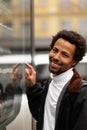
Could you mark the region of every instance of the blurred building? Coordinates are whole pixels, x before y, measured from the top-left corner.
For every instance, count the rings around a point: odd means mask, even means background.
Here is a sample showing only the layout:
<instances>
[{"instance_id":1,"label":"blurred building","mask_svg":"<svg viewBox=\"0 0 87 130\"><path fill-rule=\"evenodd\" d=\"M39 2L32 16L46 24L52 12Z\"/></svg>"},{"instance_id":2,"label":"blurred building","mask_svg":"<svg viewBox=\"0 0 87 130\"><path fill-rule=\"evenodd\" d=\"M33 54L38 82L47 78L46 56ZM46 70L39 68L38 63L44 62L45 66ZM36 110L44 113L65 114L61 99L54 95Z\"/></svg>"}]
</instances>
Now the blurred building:
<instances>
[{"instance_id":1,"label":"blurred building","mask_svg":"<svg viewBox=\"0 0 87 130\"><path fill-rule=\"evenodd\" d=\"M45 48L45 49L49 46L52 35L53 35L58 31L62 29L74 30L81 33L87 40L87 28L86 30L87 22L87 0L54 0L56 1L50 0L34 0L34 23L35 45L39 48ZM9 48L10 46L11 50L15 50L20 49L25 46L25 49L28 49L30 46L30 32L31 22L30 13L31 9L30 4L30 0L0 0L0 43L2 47Z\"/></svg>"},{"instance_id":2,"label":"blurred building","mask_svg":"<svg viewBox=\"0 0 87 130\"><path fill-rule=\"evenodd\" d=\"M86 28L87 24L87 0L54 0L56 1L48 0L35 0L35 33L36 37L48 38L50 36L54 34L58 31L62 29L68 29L68 30L72 29L77 31L84 35L86 38L87 36L87 32Z\"/></svg>"}]
</instances>

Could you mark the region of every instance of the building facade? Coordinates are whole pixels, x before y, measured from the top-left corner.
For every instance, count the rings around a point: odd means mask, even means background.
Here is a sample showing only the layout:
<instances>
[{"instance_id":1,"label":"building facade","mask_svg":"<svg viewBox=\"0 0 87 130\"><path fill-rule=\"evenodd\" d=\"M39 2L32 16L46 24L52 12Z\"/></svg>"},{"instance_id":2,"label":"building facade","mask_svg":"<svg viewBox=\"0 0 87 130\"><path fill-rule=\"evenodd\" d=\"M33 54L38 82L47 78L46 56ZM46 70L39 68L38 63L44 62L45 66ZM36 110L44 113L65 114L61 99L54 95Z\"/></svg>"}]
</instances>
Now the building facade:
<instances>
[{"instance_id":1,"label":"building facade","mask_svg":"<svg viewBox=\"0 0 87 130\"><path fill-rule=\"evenodd\" d=\"M52 36L57 32L62 29L74 30L75 31L80 32L87 40L87 28L86 30L87 22L87 0L54 0L56 1L50 0L33 0L34 8L33 7L34 13L34 27L35 45L38 47L43 48L45 45L46 47L48 46ZM29 0L0 0L0 34L1 46L15 48L15 49L19 48L19 49L25 45L26 47L24 48L28 48L29 47L31 43L30 44L31 30L30 32L31 26L31 18L30 13L31 11L30 2L33 2ZM7 38L8 39L8 43L7 40Z\"/></svg>"}]
</instances>

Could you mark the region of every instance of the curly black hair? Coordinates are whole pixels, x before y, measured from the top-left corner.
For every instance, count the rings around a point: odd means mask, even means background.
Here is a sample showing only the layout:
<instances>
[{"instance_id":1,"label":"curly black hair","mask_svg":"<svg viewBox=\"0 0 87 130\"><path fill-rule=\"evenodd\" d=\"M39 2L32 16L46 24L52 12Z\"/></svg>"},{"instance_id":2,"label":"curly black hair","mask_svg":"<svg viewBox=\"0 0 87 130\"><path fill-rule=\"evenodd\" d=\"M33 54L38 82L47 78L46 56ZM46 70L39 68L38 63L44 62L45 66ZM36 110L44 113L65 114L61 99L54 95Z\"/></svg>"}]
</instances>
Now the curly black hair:
<instances>
[{"instance_id":1,"label":"curly black hair","mask_svg":"<svg viewBox=\"0 0 87 130\"><path fill-rule=\"evenodd\" d=\"M82 36L76 32L75 31L61 30L63 31L59 31L55 36L54 35L52 41L50 45L50 49L52 49L56 41L60 38L66 39L65 40L70 42L70 43L75 45L76 47L76 49L75 54L73 59L78 62L81 61L86 52L87 46L85 38L82 37L84 36Z\"/></svg>"}]
</instances>

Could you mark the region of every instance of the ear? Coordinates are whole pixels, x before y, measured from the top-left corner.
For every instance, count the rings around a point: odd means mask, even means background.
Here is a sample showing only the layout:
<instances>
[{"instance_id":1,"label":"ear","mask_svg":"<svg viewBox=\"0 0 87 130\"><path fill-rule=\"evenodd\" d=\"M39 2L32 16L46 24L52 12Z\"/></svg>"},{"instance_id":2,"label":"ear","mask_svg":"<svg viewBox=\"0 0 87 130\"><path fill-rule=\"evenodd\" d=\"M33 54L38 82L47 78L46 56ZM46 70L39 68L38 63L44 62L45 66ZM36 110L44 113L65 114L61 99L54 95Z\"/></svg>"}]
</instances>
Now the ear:
<instances>
[{"instance_id":1,"label":"ear","mask_svg":"<svg viewBox=\"0 0 87 130\"><path fill-rule=\"evenodd\" d=\"M73 67L75 67L78 63L79 62L74 60L72 66Z\"/></svg>"}]
</instances>

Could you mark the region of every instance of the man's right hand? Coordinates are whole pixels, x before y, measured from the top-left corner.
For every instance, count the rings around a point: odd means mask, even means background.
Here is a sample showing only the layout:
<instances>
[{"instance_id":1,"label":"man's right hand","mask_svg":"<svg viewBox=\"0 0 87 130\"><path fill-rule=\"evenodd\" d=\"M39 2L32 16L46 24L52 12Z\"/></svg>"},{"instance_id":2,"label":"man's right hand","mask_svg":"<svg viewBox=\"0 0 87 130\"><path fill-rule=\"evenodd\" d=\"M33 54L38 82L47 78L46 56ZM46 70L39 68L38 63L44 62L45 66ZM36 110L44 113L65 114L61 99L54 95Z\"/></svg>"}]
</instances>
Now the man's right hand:
<instances>
[{"instance_id":1,"label":"man's right hand","mask_svg":"<svg viewBox=\"0 0 87 130\"><path fill-rule=\"evenodd\" d=\"M25 77L28 83L28 86L31 87L35 85L36 83L36 73L35 69L29 64L27 63L25 64L27 68L25 68Z\"/></svg>"}]
</instances>

